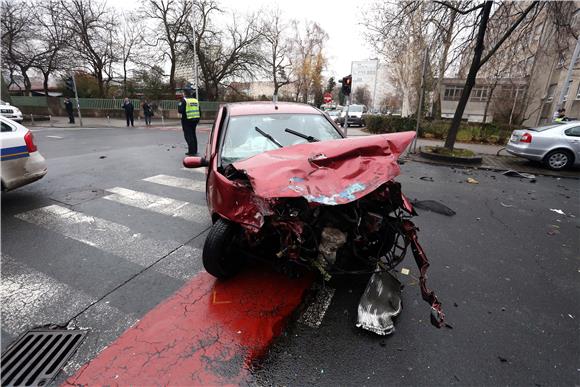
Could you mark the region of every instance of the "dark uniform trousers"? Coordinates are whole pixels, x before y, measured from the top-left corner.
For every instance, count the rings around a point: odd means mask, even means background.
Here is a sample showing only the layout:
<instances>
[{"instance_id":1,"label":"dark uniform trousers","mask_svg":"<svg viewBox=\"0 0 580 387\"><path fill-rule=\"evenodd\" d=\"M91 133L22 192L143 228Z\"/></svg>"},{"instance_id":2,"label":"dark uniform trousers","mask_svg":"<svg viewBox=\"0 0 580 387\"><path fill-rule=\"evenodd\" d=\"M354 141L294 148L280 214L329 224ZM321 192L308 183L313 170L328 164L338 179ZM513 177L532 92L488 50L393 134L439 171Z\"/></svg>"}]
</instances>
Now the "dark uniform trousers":
<instances>
[{"instance_id":1,"label":"dark uniform trousers","mask_svg":"<svg viewBox=\"0 0 580 387\"><path fill-rule=\"evenodd\" d=\"M197 148L196 127L199 122L199 118L194 119L182 119L182 126L184 134L185 140L188 146L188 153L193 154L197 154Z\"/></svg>"}]
</instances>

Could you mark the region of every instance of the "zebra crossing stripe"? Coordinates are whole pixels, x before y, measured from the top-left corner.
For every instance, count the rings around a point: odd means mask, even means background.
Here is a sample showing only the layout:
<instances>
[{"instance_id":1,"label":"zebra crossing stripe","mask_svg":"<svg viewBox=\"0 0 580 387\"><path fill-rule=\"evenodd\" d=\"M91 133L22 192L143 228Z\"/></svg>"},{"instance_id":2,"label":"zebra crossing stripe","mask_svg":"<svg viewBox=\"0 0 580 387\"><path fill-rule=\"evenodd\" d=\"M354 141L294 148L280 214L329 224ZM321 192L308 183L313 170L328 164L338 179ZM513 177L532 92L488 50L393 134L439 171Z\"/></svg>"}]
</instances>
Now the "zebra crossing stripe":
<instances>
[{"instance_id":1,"label":"zebra crossing stripe","mask_svg":"<svg viewBox=\"0 0 580 387\"><path fill-rule=\"evenodd\" d=\"M102 197L104 199L165 215L180 218L188 221L200 223L204 221L209 221L208 211L206 207L187 202L128 189L120 187L115 187L105 190L113 194Z\"/></svg>"},{"instance_id":2,"label":"zebra crossing stripe","mask_svg":"<svg viewBox=\"0 0 580 387\"><path fill-rule=\"evenodd\" d=\"M14 336L18 335L28 328L40 325L59 323L65 323L77 313L97 300L83 292L31 268L4 253L2 259L2 280L0 284L0 305L2 316L2 330ZM109 316L113 315L118 317L123 315L119 310L108 305L101 306L102 312Z\"/></svg>"},{"instance_id":3,"label":"zebra crossing stripe","mask_svg":"<svg viewBox=\"0 0 580 387\"><path fill-rule=\"evenodd\" d=\"M126 226L103 219L85 214L57 205L52 205L14 215L19 219L61 234L67 237L110 253L142 266L149 266L161 257L179 246L179 242L167 240L151 240L139 233L135 233Z\"/></svg>"},{"instance_id":4,"label":"zebra crossing stripe","mask_svg":"<svg viewBox=\"0 0 580 387\"><path fill-rule=\"evenodd\" d=\"M183 178L160 174L162 175L158 175L143 179L145 181L167 186L184 189L186 189L198 192L205 192L205 181L200 181L187 178Z\"/></svg>"}]
</instances>

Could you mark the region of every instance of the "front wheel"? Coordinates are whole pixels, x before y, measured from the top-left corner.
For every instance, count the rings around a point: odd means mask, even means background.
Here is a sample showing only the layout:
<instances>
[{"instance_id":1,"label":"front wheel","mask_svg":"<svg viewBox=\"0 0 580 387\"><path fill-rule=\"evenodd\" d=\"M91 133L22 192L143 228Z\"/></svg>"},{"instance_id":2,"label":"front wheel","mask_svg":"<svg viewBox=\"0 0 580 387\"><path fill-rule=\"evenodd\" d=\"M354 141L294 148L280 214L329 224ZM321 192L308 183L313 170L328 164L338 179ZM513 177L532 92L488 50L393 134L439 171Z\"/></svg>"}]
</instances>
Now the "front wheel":
<instances>
[{"instance_id":1,"label":"front wheel","mask_svg":"<svg viewBox=\"0 0 580 387\"><path fill-rule=\"evenodd\" d=\"M219 279L224 279L232 277L239 272L243 264L242 256L235 254L235 246L236 234L239 229L237 225L224 219L220 218L212 226L204 244L203 251L203 255L202 259L205 270L210 274Z\"/></svg>"},{"instance_id":2,"label":"front wheel","mask_svg":"<svg viewBox=\"0 0 580 387\"><path fill-rule=\"evenodd\" d=\"M562 170L570 166L573 161L571 153L565 150L558 149L548 153L544 159L544 161L547 167L553 170Z\"/></svg>"}]
</instances>

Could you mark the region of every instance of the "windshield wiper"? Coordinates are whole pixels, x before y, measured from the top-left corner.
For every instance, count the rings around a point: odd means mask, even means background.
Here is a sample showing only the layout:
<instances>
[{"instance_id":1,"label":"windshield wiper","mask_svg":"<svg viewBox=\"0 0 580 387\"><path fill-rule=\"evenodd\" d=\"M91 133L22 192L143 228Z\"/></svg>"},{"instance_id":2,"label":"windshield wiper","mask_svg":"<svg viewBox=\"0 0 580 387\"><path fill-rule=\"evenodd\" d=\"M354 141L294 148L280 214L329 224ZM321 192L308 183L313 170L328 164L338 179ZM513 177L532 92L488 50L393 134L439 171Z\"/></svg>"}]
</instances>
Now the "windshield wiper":
<instances>
[{"instance_id":1,"label":"windshield wiper","mask_svg":"<svg viewBox=\"0 0 580 387\"><path fill-rule=\"evenodd\" d=\"M269 134L263 131L258 127L256 125L255 130L260 134L268 139L279 147L281 148L284 147Z\"/></svg>"},{"instance_id":2,"label":"windshield wiper","mask_svg":"<svg viewBox=\"0 0 580 387\"><path fill-rule=\"evenodd\" d=\"M297 136L307 140L309 142L319 142L320 140L312 136L309 136L299 132L293 130L288 128L286 128L285 131L286 132Z\"/></svg>"}]
</instances>

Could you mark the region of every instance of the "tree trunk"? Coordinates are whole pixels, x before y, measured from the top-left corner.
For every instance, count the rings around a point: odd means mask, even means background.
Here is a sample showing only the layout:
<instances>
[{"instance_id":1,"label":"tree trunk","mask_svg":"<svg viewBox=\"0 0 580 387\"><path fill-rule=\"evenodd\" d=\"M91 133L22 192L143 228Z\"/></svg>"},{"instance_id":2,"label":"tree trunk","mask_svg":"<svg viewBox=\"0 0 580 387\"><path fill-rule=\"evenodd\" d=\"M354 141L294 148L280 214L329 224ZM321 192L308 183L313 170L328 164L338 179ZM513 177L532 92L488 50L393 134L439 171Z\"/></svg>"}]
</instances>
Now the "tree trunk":
<instances>
[{"instance_id":1,"label":"tree trunk","mask_svg":"<svg viewBox=\"0 0 580 387\"><path fill-rule=\"evenodd\" d=\"M445 37L443 44L443 50L439 65L439 76L436 83L434 99L433 106L433 115L435 119L441 119L441 89L446 68L448 55L452 42L454 25L457 15L457 11L451 10L449 26L446 32Z\"/></svg>"},{"instance_id":2,"label":"tree trunk","mask_svg":"<svg viewBox=\"0 0 580 387\"><path fill-rule=\"evenodd\" d=\"M482 123L485 124L487 120L487 117L490 103L495 89L497 85L497 83L496 83L491 87L490 87L488 96L484 110L483 120Z\"/></svg>"},{"instance_id":3,"label":"tree trunk","mask_svg":"<svg viewBox=\"0 0 580 387\"><path fill-rule=\"evenodd\" d=\"M493 3L492 1L486 1L481 12L481 17L478 30L476 44L474 50L474 54L467 78L457 107L444 145L448 149L453 150L454 146L461 122L463 114L470 96L471 91L476 81L476 77L479 70L484 47L484 40L490 13Z\"/></svg>"},{"instance_id":4,"label":"tree trunk","mask_svg":"<svg viewBox=\"0 0 580 387\"><path fill-rule=\"evenodd\" d=\"M171 60L170 74L169 81L170 88L174 93L175 91L176 87L175 78L176 59L174 55Z\"/></svg>"},{"instance_id":5,"label":"tree trunk","mask_svg":"<svg viewBox=\"0 0 580 387\"><path fill-rule=\"evenodd\" d=\"M23 79L25 90L25 95L30 96L31 96L31 82L29 77L27 74L27 70L29 69L22 69L21 72Z\"/></svg>"},{"instance_id":6,"label":"tree trunk","mask_svg":"<svg viewBox=\"0 0 580 387\"><path fill-rule=\"evenodd\" d=\"M46 97L48 97L48 81L50 73L48 72L44 73L43 71L43 86L44 92Z\"/></svg>"}]
</instances>

